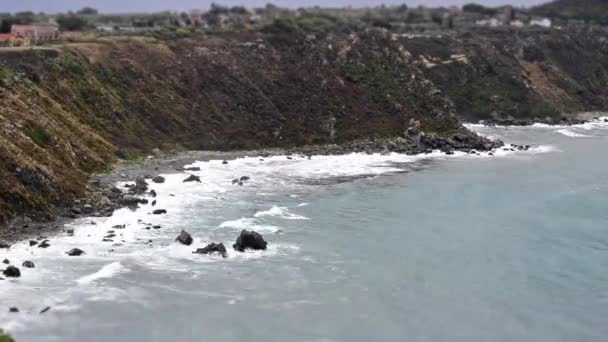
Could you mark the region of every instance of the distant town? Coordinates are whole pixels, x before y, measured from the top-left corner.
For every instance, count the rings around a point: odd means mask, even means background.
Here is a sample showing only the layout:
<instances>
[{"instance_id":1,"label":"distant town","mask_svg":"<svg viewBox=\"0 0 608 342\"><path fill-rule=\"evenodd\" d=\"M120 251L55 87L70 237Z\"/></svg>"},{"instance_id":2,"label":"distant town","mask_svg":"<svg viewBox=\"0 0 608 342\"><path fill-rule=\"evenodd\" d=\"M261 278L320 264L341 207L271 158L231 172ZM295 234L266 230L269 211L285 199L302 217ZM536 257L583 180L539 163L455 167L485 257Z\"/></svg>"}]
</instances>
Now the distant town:
<instances>
[{"instance_id":1,"label":"distant town","mask_svg":"<svg viewBox=\"0 0 608 342\"><path fill-rule=\"evenodd\" d=\"M269 4L264 7L251 9L239 6L230 7L214 4L207 10L192 10L188 12L166 12L142 14L103 14L89 7L63 14L51 14L27 12L13 13L0 13L0 47L24 47L74 39L84 36L141 35L183 37L190 35L231 31L278 30L301 30L307 32L346 32L366 30L385 30L397 33L436 35L459 31L486 28L499 30L536 29L548 29L569 30L603 26L607 24L605 16L565 15L551 7L553 3L535 8L521 8L510 6L492 8L472 3L461 7L440 8L397 6L382 6L371 8L325 8L317 7L292 10Z\"/></svg>"}]
</instances>

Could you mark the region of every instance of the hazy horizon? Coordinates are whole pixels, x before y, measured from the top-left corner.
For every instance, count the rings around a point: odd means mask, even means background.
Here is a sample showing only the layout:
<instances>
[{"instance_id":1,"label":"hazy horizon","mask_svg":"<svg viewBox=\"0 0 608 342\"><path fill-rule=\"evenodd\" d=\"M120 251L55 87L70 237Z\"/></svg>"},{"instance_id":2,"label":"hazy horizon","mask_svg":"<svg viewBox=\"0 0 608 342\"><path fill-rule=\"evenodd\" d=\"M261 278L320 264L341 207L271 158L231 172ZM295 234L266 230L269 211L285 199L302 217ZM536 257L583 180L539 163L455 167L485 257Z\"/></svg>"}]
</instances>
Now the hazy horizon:
<instances>
[{"instance_id":1,"label":"hazy horizon","mask_svg":"<svg viewBox=\"0 0 608 342\"><path fill-rule=\"evenodd\" d=\"M266 0L241 1L235 0L222 1L178 0L169 1L163 0L136 0L128 2L121 0L55 0L22 0L16 1L0 0L0 12L9 12L28 11L53 13L75 11L86 6L93 7L104 13L149 12L156 12L166 10L177 10L182 11L197 8L207 8L213 2L228 6L242 5L249 8L254 7L261 7L268 3L272 3L278 6L291 8L319 6L324 7L370 7L384 5L397 5L405 3L410 6L425 5L431 7L446 6L460 6L464 4L473 2L488 6L498 6L508 4L525 7L539 4L548 1L542 0L515 1L501 0L450 0L446 1L436 0L413 0L409 1L387 0L383 1L363 0L330 0L326 1L316 0L303 0L299 1L287 0L270 1Z\"/></svg>"}]
</instances>

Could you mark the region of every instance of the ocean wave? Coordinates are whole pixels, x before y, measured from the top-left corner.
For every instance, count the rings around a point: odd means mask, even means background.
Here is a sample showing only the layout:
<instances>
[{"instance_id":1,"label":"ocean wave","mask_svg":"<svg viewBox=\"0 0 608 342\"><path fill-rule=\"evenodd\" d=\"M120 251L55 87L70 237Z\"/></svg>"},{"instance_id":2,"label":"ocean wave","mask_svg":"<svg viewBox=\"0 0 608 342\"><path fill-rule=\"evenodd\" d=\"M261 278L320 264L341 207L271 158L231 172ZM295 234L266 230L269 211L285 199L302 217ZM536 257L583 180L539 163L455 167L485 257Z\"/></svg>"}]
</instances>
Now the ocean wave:
<instances>
[{"instance_id":1,"label":"ocean wave","mask_svg":"<svg viewBox=\"0 0 608 342\"><path fill-rule=\"evenodd\" d=\"M219 225L220 228L231 228L239 230L247 229L245 230L253 230L261 232L268 232L275 233L281 231L281 228L276 226L259 224L261 223L255 218L239 218L241 219L226 221Z\"/></svg>"},{"instance_id":2,"label":"ocean wave","mask_svg":"<svg viewBox=\"0 0 608 342\"><path fill-rule=\"evenodd\" d=\"M124 266L119 262L114 262L104 266L96 272L82 277L75 281L80 285L86 285L100 279L109 278L116 276L117 274L129 271L129 269Z\"/></svg>"},{"instance_id":3,"label":"ocean wave","mask_svg":"<svg viewBox=\"0 0 608 342\"><path fill-rule=\"evenodd\" d=\"M562 135L570 137L591 137L593 136L577 133L571 130L567 129L559 129L561 130L557 130L556 133L562 134Z\"/></svg>"},{"instance_id":4,"label":"ocean wave","mask_svg":"<svg viewBox=\"0 0 608 342\"><path fill-rule=\"evenodd\" d=\"M264 211L260 211L255 214L254 213L254 217L264 217L268 216L291 220L307 220L310 218L303 216L299 215L289 212L288 208L278 206L274 206L268 210Z\"/></svg>"}]
</instances>

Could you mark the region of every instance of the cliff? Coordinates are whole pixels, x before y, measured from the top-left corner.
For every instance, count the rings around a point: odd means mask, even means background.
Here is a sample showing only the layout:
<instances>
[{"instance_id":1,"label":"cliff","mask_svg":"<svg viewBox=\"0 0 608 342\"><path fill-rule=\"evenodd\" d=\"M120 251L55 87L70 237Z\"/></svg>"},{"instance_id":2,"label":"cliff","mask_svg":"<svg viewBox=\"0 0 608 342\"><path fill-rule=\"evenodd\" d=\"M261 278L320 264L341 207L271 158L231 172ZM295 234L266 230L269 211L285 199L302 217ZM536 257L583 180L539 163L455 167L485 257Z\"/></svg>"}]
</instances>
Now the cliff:
<instances>
[{"instance_id":1,"label":"cliff","mask_svg":"<svg viewBox=\"0 0 608 342\"><path fill-rule=\"evenodd\" d=\"M167 40L144 38L111 38L53 46L44 49L0 51L0 218L3 222L21 212L46 216L56 204L66 204L87 191L87 175L108 168L115 160L155 149L246 149L349 142L361 139L396 137L402 135L411 119L419 119L422 131L444 137L464 131L457 116L466 120L547 117L560 117L562 113L606 108L608 71L607 44L601 36L553 31L521 33L497 32L452 35L432 38L400 36L387 33L371 33L314 35L285 32L265 33L237 33Z\"/></svg>"}]
</instances>

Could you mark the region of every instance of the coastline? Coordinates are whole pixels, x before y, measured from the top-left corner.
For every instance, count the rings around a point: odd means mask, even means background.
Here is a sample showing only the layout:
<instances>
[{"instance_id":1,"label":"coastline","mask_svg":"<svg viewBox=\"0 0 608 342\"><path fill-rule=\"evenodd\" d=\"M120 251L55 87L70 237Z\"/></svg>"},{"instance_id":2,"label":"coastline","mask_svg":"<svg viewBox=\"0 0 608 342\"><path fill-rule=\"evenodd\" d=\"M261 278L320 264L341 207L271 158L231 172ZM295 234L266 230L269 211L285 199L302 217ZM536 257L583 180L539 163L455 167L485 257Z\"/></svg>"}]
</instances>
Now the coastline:
<instances>
[{"instance_id":1,"label":"coastline","mask_svg":"<svg viewBox=\"0 0 608 342\"><path fill-rule=\"evenodd\" d=\"M118 160L109 172L94 174L89 177L87 194L84 198L78 199L68 205L60 205L47 215L45 221L35 220L25 215L17 216L5 227L0 227L0 241L15 242L30 238L46 239L55 234L64 232L63 226L76 219L86 217L112 216L114 210L130 206L122 201L124 196L134 196L143 195L117 191L116 184L120 182L134 182L139 179L149 179L161 174L171 174L184 172L184 166L198 161L221 160L228 161L243 157L302 156L309 158L324 155L342 155L354 153L376 154L398 153L408 155L427 154L438 150L448 155L458 151L469 153L473 151L490 152L505 145L501 140L490 140L466 129L447 138L430 135L418 134L402 138L355 141L343 144L316 145L287 148L271 148L255 150L217 151L183 151L150 155L144 158L142 163L134 164L126 160Z\"/></svg>"}]
</instances>

